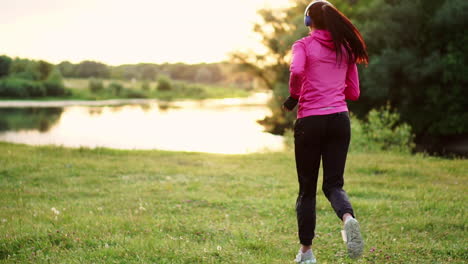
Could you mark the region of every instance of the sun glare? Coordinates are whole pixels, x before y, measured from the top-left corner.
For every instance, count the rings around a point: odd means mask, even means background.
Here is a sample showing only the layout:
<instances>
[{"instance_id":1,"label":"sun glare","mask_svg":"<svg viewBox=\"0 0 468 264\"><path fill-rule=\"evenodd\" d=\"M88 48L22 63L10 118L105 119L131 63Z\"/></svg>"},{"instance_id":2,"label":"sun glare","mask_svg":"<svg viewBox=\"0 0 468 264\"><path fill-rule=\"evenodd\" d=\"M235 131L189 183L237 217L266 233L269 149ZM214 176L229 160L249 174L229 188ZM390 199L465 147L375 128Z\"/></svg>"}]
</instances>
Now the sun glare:
<instances>
[{"instance_id":1,"label":"sun glare","mask_svg":"<svg viewBox=\"0 0 468 264\"><path fill-rule=\"evenodd\" d=\"M134 1L106 0L95 1L89 0L78 1L66 0L62 1L48 0L39 1L31 0L20 0L3 3L0 12L0 30L2 37L1 54L46 60L56 63L65 60L76 62L88 59L96 60L111 64L147 62L181 62L192 63L221 61L227 59L227 53L237 49L258 49L259 45L252 28L253 23L257 18L257 10L266 7L282 7L288 4L288 0L244 0L230 1L222 0L168 1L132 0Z\"/></svg>"}]
</instances>

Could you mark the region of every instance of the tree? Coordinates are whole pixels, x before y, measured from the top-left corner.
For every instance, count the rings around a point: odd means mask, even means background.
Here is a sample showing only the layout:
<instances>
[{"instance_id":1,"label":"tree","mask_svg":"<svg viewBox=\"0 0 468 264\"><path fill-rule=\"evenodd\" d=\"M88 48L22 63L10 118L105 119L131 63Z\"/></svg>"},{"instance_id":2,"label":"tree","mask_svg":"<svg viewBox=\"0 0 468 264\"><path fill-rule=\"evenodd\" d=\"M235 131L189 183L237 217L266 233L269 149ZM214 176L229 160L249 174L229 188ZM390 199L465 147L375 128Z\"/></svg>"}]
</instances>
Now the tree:
<instances>
[{"instance_id":1,"label":"tree","mask_svg":"<svg viewBox=\"0 0 468 264\"><path fill-rule=\"evenodd\" d=\"M155 80L155 79L157 72L157 66L158 65L145 63L146 64L140 64L138 65L140 69L141 77L142 80Z\"/></svg>"},{"instance_id":2,"label":"tree","mask_svg":"<svg viewBox=\"0 0 468 264\"><path fill-rule=\"evenodd\" d=\"M363 97L361 101L362 113L369 111L372 107L390 102L391 107L399 112L403 121L411 125L416 134L418 142L449 136L468 134L468 113L466 109L468 102L468 38L466 31L468 24L468 2L464 0L425 0L403 1L377 0L363 15L364 22L363 33L367 42L371 56L371 62L368 68L363 71L362 79L363 83Z\"/></svg>"},{"instance_id":3,"label":"tree","mask_svg":"<svg viewBox=\"0 0 468 264\"><path fill-rule=\"evenodd\" d=\"M76 77L87 78L91 77L100 78L107 78L110 76L110 72L108 66L105 64L99 62L91 61L81 61L76 67Z\"/></svg>"},{"instance_id":4,"label":"tree","mask_svg":"<svg viewBox=\"0 0 468 264\"><path fill-rule=\"evenodd\" d=\"M3 55L1 56L0 57L0 78L8 75L9 74L10 66L12 62L12 60L10 57Z\"/></svg>"},{"instance_id":5,"label":"tree","mask_svg":"<svg viewBox=\"0 0 468 264\"><path fill-rule=\"evenodd\" d=\"M39 79L42 80L46 80L51 72L54 68L54 64L53 66L51 63L41 60L39 60L37 64L39 75Z\"/></svg>"},{"instance_id":6,"label":"tree","mask_svg":"<svg viewBox=\"0 0 468 264\"><path fill-rule=\"evenodd\" d=\"M168 76L161 75L158 77L157 86L157 90L160 91L168 91L172 89L172 84L170 78L166 77Z\"/></svg>"},{"instance_id":7,"label":"tree","mask_svg":"<svg viewBox=\"0 0 468 264\"><path fill-rule=\"evenodd\" d=\"M202 67L198 69L195 76L195 81L197 82L208 83L212 81L212 74L210 70L206 67Z\"/></svg>"},{"instance_id":8,"label":"tree","mask_svg":"<svg viewBox=\"0 0 468 264\"><path fill-rule=\"evenodd\" d=\"M12 62L10 68L10 76L15 78L31 80L39 80L40 78L40 73L38 69L38 65L36 61L34 61L26 59L22 59L17 57Z\"/></svg>"},{"instance_id":9,"label":"tree","mask_svg":"<svg viewBox=\"0 0 468 264\"><path fill-rule=\"evenodd\" d=\"M76 77L75 75L75 71L76 65L68 61L61 61L57 66L57 67L60 71L63 77Z\"/></svg>"}]
</instances>

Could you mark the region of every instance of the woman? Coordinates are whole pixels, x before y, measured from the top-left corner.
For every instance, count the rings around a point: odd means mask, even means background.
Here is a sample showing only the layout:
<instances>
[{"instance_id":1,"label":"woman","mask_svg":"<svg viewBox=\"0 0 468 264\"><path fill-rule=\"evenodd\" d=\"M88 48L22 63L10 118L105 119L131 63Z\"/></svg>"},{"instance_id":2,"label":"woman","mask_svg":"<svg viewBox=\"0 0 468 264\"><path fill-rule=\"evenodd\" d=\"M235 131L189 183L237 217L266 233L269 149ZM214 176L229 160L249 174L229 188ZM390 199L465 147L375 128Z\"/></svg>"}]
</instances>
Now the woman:
<instances>
[{"instance_id":1,"label":"woman","mask_svg":"<svg viewBox=\"0 0 468 264\"><path fill-rule=\"evenodd\" d=\"M353 258L359 257L362 253L364 244L358 223L354 216L354 212L345 192L342 188L344 183L343 176L350 138L350 123L347 105L344 99L357 100L360 92L356 63L368 63L368 57L365 44L359 32L348 19L330 3L324 0L315 0L305 10L305 23L310 29L310 35L295 42L292 48L292 62L290 68L290 78L289 87L290 95L283 105L285 110L290 111L299 103L297 118L294 129L296 166L299 184L299 193L296 204L296 209L301 247L296 259L297 263L316 263L311 247L314 234L316 218L315 214L317 181L321 159L323 163L323 184L322 189L337 215L344 222L344 237L347 243L348 255Z\"/></svg>"}]
</instances>

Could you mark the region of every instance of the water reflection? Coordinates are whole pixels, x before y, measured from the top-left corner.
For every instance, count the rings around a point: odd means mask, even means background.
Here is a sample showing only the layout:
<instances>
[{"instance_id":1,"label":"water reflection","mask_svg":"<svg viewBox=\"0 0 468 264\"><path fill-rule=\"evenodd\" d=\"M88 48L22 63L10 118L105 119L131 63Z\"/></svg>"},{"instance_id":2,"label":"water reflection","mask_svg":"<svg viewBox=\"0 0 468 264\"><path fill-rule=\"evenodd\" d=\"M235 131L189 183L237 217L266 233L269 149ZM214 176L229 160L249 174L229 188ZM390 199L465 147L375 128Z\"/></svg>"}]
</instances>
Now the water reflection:
<instances>
[{"instance_id":1,"label":"water reflection","mask_svg":"<svg viewBox=\"0 0 468 264\"><path fill-rule=\"evenodd\" d=\"M40 132L47 132L59 119L63 111L63 108L0 108L0 131L16 131L23 130L36 129Z\"/></svg>"},{"instance_id":2,"label":"water reflection","mask_svg":"<svg viewBox=\"0 0 468 264\"><path fill-rule=\"evenodd\" d=\"M140 105L108 106L67 106L62 109L53 111L47 108L37 109L2 109L2 120L9 120L0 134L0 140L38 145L51 144L75 147L81 146L94 147L100 146L123 149L154 149L184 151L195 151L217 153L248 153L266 150L279 150L283 148L283 142L282 137L263 132L263 127L256 122L270 114L268 109L264 105L252 104L245 104L241 101L225 100L187 101L161 104L157 102L150 102ZM22 123L12 121L17 119L36 120L18 129L12 128ZM49 120L45 130L38 120ZM43 115L29 115L43 111Z\"/></svg>"}]
</instances>

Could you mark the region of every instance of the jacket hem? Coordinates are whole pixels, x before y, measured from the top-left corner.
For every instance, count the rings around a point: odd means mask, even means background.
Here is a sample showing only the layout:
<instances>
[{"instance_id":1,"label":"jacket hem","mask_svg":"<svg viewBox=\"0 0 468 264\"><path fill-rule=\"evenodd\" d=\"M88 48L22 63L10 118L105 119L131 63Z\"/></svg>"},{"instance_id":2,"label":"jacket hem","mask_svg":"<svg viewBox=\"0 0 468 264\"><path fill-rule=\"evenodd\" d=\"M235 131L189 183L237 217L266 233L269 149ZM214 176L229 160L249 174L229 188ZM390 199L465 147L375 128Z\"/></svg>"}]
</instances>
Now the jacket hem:
<instances>
[{"instance_id":1,"label":"jacket hem","mask_svg":"<svg viewBox=\"0 0 468 264\"><path fill-rule=\"evenodd\" d=\"M297 116L297 118L301 118L313 115L325 115L348 111L347 105L343 105L345 106L333 107L328 107L313 109L303 110L299 110Z\"/></svg>"}]
</instances>

